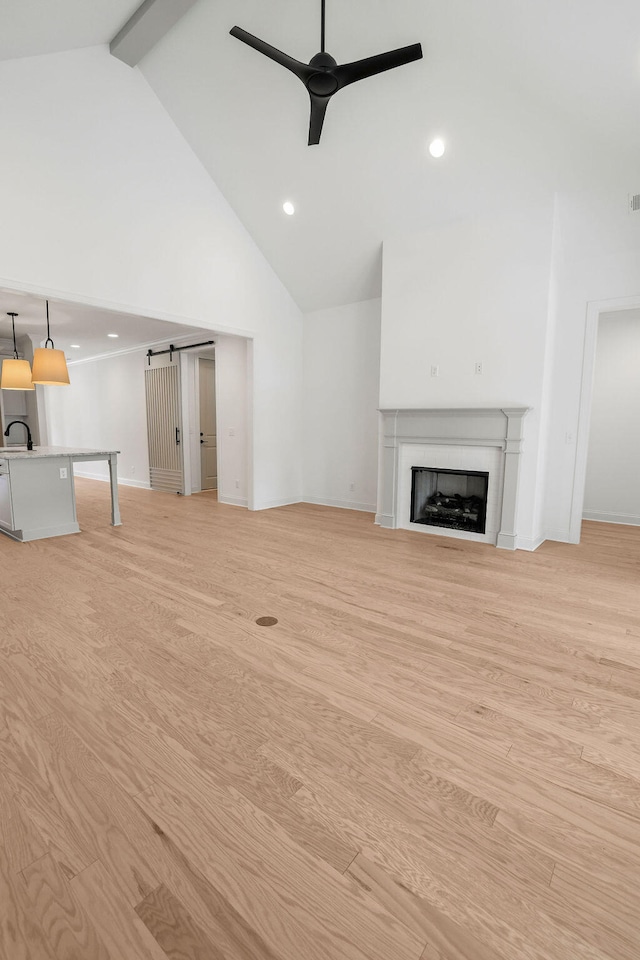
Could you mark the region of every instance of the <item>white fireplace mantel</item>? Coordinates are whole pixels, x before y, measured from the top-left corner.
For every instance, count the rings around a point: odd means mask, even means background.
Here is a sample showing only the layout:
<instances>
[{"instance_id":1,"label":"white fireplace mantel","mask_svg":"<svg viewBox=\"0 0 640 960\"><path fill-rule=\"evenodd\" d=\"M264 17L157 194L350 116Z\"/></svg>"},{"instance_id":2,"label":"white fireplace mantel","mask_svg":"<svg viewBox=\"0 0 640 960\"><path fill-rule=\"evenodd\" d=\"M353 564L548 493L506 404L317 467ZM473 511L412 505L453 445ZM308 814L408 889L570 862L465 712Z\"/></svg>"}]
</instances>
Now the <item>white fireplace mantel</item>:
<instances>
[{"instance_id":1,"label":"white fireplace mantel","mask_svg":"<svg viewBox=\"0 0 640 960\"><path fill-rule=\"evenodd\" d=\"M500 448L504 457L504 463L499 526L496 545L506 549L516 550L518 538L517 525L519 478L523 436L523 421L530 408L526 407L507 406L494 408L476 407L413 409L381 409L381 449L379 506L375 522L386 528L399 527L398 504L400 447L404 444L429 444Z\"/></svg>"}]
</instances>

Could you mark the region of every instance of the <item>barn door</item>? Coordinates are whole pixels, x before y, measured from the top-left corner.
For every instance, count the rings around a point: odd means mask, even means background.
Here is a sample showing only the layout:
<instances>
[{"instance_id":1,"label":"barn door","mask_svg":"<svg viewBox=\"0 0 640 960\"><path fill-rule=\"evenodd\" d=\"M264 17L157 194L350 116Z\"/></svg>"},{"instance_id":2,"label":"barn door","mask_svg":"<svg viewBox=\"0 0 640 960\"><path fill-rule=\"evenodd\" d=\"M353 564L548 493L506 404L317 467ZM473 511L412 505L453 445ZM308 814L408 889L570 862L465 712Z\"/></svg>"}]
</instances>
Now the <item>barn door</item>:
<instances>
[{"instance_id":1,"label":"barn door","mask_svg":"<svg viewBox=\"0 0 640 960\"><path fill-rule=\"evenodd\" d=\"M181 427L180 379L178 363L173 363L166 366L145 369L145 384L150 475L150 488L170 492L183 493L184 484Z\"/></svg>"}]
</instances>

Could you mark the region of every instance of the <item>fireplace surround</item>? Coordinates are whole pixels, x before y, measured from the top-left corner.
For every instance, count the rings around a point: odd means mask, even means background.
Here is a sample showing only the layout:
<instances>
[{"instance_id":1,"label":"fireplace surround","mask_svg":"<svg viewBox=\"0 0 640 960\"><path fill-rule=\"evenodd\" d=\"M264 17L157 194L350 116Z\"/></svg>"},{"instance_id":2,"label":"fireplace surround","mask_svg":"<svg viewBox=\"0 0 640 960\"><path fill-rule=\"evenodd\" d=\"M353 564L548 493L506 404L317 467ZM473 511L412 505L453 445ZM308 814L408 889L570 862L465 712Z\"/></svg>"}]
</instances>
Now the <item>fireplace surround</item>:
<instances>
[{"instance_id":1,"label":"fireplace surround","mask_svg":"<svg viewBox=\"0 0 640 960\"><path fill-rule=\"evenodd\" d=\"M379 492L377 523L391 529L399 527L493 543L505 549L516 549L518 537L517 527L519 479L523 437L523 423L529 407L506 407L482 408L381 409ZM487 517L487 530L481 533L443 524L438 527L428 525L410 515L413 466L419 469L451 470L456 473L489 473Z\"/></svg>"}]
</instances>

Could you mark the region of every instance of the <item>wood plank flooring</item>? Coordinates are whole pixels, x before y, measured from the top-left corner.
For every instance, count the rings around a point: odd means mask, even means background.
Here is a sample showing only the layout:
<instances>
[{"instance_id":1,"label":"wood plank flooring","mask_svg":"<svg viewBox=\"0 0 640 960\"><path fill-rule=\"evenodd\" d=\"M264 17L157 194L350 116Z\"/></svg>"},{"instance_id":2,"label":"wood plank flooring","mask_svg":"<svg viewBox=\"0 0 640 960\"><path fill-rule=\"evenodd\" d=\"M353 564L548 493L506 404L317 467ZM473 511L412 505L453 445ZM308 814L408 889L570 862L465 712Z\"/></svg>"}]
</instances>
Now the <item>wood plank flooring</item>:
<instances>
[{"instance_id":1,"label":"wood plank flooring","mask_svg":"<svg viewBox=\"0 0 640 960\"><path fill-rule=\"evenodd\" d=\"M371 515L301 504L252 515L205 494L188 498L122 487L122 528L109 527L108 485L79 479L77 486L82 534L21 545L0 536L3 599L0 624L0 959L23 960L639 960L640 948L640 528L585 523L580 547L547 542L535 554L501 552L490 546L374 527ZM279 619L274 627L255 625L261 615Z\"/></svg>"}]
</instances>

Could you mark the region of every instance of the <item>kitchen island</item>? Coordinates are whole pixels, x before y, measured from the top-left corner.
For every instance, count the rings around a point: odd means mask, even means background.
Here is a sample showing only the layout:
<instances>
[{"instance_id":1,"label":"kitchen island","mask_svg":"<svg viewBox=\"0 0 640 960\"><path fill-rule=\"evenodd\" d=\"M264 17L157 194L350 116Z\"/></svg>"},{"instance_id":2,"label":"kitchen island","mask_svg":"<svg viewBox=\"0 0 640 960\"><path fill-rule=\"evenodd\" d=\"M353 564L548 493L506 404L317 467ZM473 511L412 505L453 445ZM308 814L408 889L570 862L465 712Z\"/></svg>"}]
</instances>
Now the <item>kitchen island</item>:
<instances>
[{"instance_id":1,"label":"kitchen island","mask_svg":"<svg viewBox=\"0 0 640 960\"><path fill-rule=\"evenodd\" d=\"M111 521L114 526L121 525L118 499L117 476L117 451L43 446L31 449L13 446L0 448L0 531L15 539L22 542L80 532L77 516L73 469L73 462L107 460L109 464L111 493Z\"/></svg>"}]
</instances>

